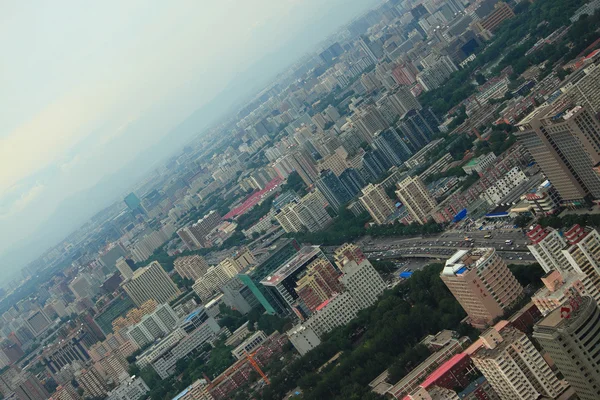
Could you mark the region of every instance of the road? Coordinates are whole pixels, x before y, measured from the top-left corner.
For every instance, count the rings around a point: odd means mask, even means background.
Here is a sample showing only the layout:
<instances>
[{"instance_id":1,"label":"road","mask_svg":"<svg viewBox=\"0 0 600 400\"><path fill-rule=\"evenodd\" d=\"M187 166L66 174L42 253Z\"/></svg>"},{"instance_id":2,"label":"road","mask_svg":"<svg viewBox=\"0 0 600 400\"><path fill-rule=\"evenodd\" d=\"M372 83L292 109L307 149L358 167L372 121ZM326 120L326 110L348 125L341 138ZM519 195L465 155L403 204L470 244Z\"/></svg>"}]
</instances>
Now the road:
<instances>
[{"instance_id":1,"label":"road","mask_svg":"<svg viewBox=\"0 0 600 400\"><path fill-rule=\"evenodd\" d=\"M466 233L455 231L449 231L438 234L408 238L404 237L371 238L367 237L361 239L358 244L371 259L418 258L433 258L446 259L459 249L466 249L472 247L494 247L507 263L531 263L536 261L527 248L528 241L522 230L494 230L492 231L473 231ZM325 247L326 252L334 251L335 247ZM506 240L513 240L511 245L506 245ZM467 235L473 242L464 241ZM483 238L490 233L492 238Z\"/></svg>"}]
</instances>

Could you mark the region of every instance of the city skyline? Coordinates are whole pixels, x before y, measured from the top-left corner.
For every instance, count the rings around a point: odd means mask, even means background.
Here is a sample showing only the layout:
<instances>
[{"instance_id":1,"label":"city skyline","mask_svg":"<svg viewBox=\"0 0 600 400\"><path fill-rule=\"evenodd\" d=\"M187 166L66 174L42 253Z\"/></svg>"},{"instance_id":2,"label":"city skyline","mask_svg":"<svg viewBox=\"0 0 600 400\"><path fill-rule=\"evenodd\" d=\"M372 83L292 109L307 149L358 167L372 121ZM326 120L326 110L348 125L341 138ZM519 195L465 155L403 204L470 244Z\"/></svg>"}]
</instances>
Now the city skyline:
<instances>
[{"instance_id":1,"label":"city skyline","mask_svg":"<svg viewBox=\"0 0 600 400\"><path fill-rule=\"evenodd\" d=\"M9 80L3 83L19 97L1 99L6 106L0 131L0 234L0 256L3 268L13 273L68 234L101 209L116 200L161 161L179 149L240 101L259 90L295 59L316 47L320 42L375 2L352 2L337 10L338 1L329 2L323 10L318 2L272 2L265 0L259 4L245 5L222 2L201 6L191 2L136 14L141 2L131 2L126 5L128 11L113 20L115 4L96 5L95 13L88 9L74 6L66 12L61 6L31 18L38 23L30 32L23 32L29 25L22 20L28 13L27 7L15 6L4 16L3 37L23 36L32 49L28 56L6 40L2 43L9 55L14 53L15 65L5 66ZM53 61L34 79L24 80L25 73L44 60ZM60 21L61 30L51 31L49 15ZM220 26L213 22L215 16L230 23ZM167 50L157 59L155 52L161 45ZM185 29L168 30L172 24L185 25ZM134 15L139 24L130 24L130 14ZM53 59L54 50L65 57ZM36 250L23 256L23 248ZM326 18L331 24L318 24ZM157 27L157 18L161 18L161 26Z\"/></svg>"}]
</instances>

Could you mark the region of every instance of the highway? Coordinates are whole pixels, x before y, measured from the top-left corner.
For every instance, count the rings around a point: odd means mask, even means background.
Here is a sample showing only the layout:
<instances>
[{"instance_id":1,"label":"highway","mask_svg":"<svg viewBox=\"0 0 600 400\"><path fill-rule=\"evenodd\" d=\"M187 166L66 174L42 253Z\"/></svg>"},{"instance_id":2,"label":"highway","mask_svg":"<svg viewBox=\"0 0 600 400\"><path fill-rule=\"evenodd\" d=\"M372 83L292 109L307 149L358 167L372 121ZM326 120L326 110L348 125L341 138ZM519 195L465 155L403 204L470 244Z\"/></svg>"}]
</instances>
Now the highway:
<instances>
[{"instance_id":1,"label":"highway","mask_svg":"<svg viewBox=\"0 0 600 400\"><path fill-rule=\"evenodd\" d=\"M378 238L364 237L356 244L372 259L421 258L448 259L457 249L465 249L473 247L494 247L507 263L531 263L536 261L527 248L528 241L521 229L505 230L496 230L486 231L472 231L465 233L457 231L449 231L438 234L408 238L404 237L394 237ZM332 252L336 247L325 247L325 252ZM506 240L513 240L511 245L506 245ZM483 238L490 233L492 238ZM465 241L466 236L470 238L471 242Z\"/></svg>"}]
</instances>

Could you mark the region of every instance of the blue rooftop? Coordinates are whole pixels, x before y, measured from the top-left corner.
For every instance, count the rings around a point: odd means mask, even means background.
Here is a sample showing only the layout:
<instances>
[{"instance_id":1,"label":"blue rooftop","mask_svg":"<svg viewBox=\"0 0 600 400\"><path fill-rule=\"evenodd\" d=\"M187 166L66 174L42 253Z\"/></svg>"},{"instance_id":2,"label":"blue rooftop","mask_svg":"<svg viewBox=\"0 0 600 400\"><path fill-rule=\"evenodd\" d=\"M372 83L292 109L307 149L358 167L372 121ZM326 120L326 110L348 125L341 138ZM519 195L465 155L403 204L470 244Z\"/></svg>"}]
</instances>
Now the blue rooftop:
<instances>
[{"instance_id":1,"label":"blue rooftop","mask_svg":"<svg viewBox=\"0 0 600 400\"><path fill-rule=\"evenodd\" d=\"M185 318L184 322L188 322L189 321L195 317L199 314L201 310L199 308L191 313Z\"/></svg>"},{"instance_id":2,"label":"blue rooftop","mask_svg":"<svg viewBox=\"0 0 600 400\"><path fill-rule=\"evenodd\" d=\"M465 272L466 270L467 272L467 267L461 267L457 272L456 270L456 274L459 275Z\"/></svg>"}]
</instances>

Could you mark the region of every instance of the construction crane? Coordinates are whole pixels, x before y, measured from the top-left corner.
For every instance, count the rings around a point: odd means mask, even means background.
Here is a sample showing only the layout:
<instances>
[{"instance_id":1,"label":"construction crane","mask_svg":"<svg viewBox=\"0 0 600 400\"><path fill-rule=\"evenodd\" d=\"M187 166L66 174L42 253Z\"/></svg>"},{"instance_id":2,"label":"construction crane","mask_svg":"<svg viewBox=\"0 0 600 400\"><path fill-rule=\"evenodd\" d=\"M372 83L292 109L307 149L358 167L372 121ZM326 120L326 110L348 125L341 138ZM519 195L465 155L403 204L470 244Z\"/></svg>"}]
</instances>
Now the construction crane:
<instances>
[{"instance_id":1,"label":"construction crane","mask_svg":"<svg viewBox=\"0 0 600 400\"><path fill-rule=\"evenodd\" d=\"M256 351L252 353L251 354L246 351L245 352L246 358L249 362L253 368L262 378L265 383L265 384L270 385L270 381L267 376L262 370L258 364L254 359L253 357L256 353Z\"/></svg>"}]
</instances>

